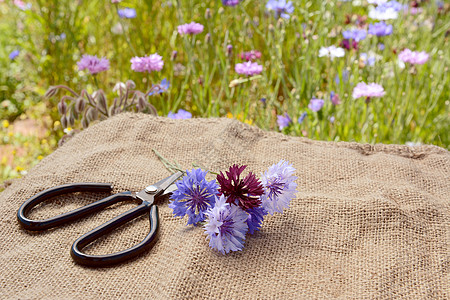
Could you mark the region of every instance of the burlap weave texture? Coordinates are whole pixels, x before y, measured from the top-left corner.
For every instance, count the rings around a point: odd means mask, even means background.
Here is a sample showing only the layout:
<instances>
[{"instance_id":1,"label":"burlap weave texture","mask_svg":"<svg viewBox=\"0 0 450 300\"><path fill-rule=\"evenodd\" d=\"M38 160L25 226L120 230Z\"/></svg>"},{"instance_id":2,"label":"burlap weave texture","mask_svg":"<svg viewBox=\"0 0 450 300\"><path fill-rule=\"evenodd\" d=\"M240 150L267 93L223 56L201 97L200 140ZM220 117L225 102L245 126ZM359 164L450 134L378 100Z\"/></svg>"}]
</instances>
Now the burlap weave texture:
<instances>
[{"instance_id":1,"label":"burlap weave texture","mask_svg":"<svg viewBox=\"0 0 450 300\"><path fill-rule=\"evenodd\" d=\"M231 119L205 119L175 120L138 114L121 114L81 132L31 170L26 177L15 182L0 194L0 298L25 299L45 298L86 299L142 298L155 299L449 299L450 295L450 156L448 151L434 146L365 145L354 143L338 143L314 141L263 131ZM160 214L160 229L158 241L149 252L128 263L109 268L93 269L76 265L71 259L69 251L73 241L81 235L133 206L129 204L116 206L82 220L41 233L30 233L21 229L16 219L16 211L22 203L37 192L56 185L74 182L112 182L115 191L138 191L170 174L151 150L156 149L169 160L175 160L186 168L191 168L193 162L214 171L224 170L234 163L248 165L248 170L259 174L281 159L288 159L297 170L299 192L285 213L267 217L260 232L248 237L243 251L223 256L209 248L201 227L185 227L186 220L173 219L167 198L158 203ZM148 233L148 218L142 217L88 248L89 253L108 253L126 248L140 241ZM32 218L46 218L86 204L107 195L81 194L54 199L32 212Z\"/></svg>"}]
</instances>

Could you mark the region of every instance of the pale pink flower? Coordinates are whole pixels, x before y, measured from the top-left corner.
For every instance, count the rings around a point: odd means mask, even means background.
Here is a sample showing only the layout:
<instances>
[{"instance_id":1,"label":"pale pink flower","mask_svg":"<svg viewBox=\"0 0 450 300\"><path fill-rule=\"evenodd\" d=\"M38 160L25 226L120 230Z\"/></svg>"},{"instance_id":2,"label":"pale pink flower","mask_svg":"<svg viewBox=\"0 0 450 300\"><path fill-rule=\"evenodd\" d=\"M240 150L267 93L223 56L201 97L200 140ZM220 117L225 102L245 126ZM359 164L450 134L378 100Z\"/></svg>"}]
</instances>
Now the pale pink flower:
<instances>
[{"instance_id":1,"label":"pale pink flower","mask_svg":"<svg viewBox=\"0 0 450 300\"><path fill-rule=\"evenodd\" d=\"M130 60L132 65L131 64L131 69L137 72L146 72L159 71L163 68L164 62L161 56L156 53L148 56L140 57L135 57Z\"/></svg>"},{"instance_id":2,"label":"pale pink flower","mask_svg":"<svg viewBox=\"0 0 450 300\"><path fill-rule=\"evenodd\" d=\"M261 73L263 69L262 65L256 64L258 63L254 63L251 61L247 61L249 62L239 63L235 65L235 70L238 74L242 74L250 76L256 75Z\"/></svg>"},{"instance_id":3,"label":"pale pink flower","mask_svg":"<svg viewBox=\"0 0 450 300\"><path fill-rule=\"evenodd\" d=\"M203 32L204 26L201 24L193 22L192 22L190 23L189 23L181 25L178 26L178 33L183 35L184 34L192 34L190 35L198 34L202 32Z\"/></svg>"},{"instance_id":4,"label":"pale pink flower","mask_svg":"<svg viewBox=\"0 0 450 300\"><path fill-rule=\"evenodd\" d=\"M95 74L104 71L108 70L110 66L109 64L109 60L104 57L99 59L95 56L87 55L83 55L81 59L77 63L78 67L80 71L86 69L88 69L91 74Z\"/></svg>"},{"instance_id":5,"label":"pale pink flower","mask_svg":"<svg viewBox=\"0 0 450 300\"><path fill-rule=\"evenodd\" d=\"M409 49L404 49L398 56L401 61L406 62L413 64L424 64L429 58L429 54L428 54L424 51L420 52L412 51Z\"/></svg>"},{"instance_id":6,"label":"pale pink flower","mask_svg":"<svg viewBox=\"0 0 450 300\"><path fill-rule=\"evenodd\" d=\"M354 99L360 98L361 97L365 97L369 98L374 97L381 97L385 95L385 93L384 89L381 85L374 83L366 84L365 82L361 82L357 84L357 86L353 89L353 93L352 95Z\"/></svg>"}]
</instances>

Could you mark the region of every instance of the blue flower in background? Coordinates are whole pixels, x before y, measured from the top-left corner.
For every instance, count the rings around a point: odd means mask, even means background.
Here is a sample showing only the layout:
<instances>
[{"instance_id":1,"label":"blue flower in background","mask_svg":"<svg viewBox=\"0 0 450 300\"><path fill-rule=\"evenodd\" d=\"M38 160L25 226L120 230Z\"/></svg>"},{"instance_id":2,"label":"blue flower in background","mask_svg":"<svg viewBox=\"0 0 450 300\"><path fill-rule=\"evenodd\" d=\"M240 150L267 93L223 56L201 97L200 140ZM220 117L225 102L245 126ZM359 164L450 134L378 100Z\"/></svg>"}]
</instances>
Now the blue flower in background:
<instances>
[{"instance_id":1,"label":"blue flower in background","mask_svg":"<svg viewBox=\"0 0 450 300\"><path fill-rule=\"evenodd\" d=\"M155 94L160 94L168 90L170 86L170 82L165 78L161 81L161 83L157 85L152 85L152 89L151 90L148 94L148 96L157 95Z\"/></svg>"},{"instance_id":2,"label":"blue flower in background","mask_svg":"<svg viewBox=\"0 0 450 300\"><path fill-rule=\"evenodd\" d=\"M292 3L292 1L286 2L286 0L269 0L266 5L266 8L275 12L276 17L281 17L289 20L290 16L289 14L293 13L294 9L294 7Z\"/></svg>"},{"instance_id":3,"label":"blue flower in background","mask_svg":"<svg viewBox=\"0 0 450 300\"><path fill-rule=\"evenodd\" d=\"M170 199L174 200L170 202L169 207L173 209L173 214L182 218L186 215L188 216L188 221L187 225L191 224L196 225L196 223L204 221L206 217L205 212L214 206L215 202L215 197L218 193L217 188L218 186L215 180L209 181L205 179L207 172L200 169L192 169L192 172L187 171L185 176L176 183L177 189L172 194Z\"/></svg>"},{"instance_id":4,"label":"blue flower in background","mask_svg":"<svg viewBox=\"0 0 450 300\"><path fill-rule=\"evenodd\" d=\"M307 115L307 113L305 112L303 113L302 113L300 117L298 119L298 123L301 124L302 124Z\"/></svg>"},{"instance_id":5,"label":"blue flower in background","mask_svg":"<svg viewBox=\"0 0 450 300\"><path fill-rule=\"evenodd\" d=\"M240 0L222 0L223 5L228 6L235 6L239 4Z\"/></svg>"},{"instance_id":6,"label":"blue flower in background","mask_svg":"<svg viewBox=\"0 0 450 300\"><path fill-rule=\"evenodd\" d=\"M131 18L135 18L137 14L136 15L136 10L132 8L123 8L125 9L120 9L118 10L118 14L120 18L126 18L130 19Z\"/></svg>"},{"instance_id":7,"label":"blue flower in background","mask_svg":"<svg viewBox=\"0 0 450 300\"><path fill-rule=\"evenodd\" d=\"M312 98L310 101L309 105L308 103L308 108L312 110L313 111L317 112L318 111L322 108L324 104L324 100L322 99Z\"/></svg>"},{"instance_id":8,"label":"blue flower in background","mask_svg":"<svg viewBox=\"0 0 450 300\"><path fill-rule=\"evenodd\" d=\"M368 34L379 36L386 36L392 34L393 30L393 26L384 22L380 22L373 24L369 24Z\"/></svg>"},{"instance_id":9,"label":"blue flower in background","mask_svg":"<svg viewBox=\"0 0 450 300\"><path fill-rule=\"evenodd\" d=\"M223 254L228 253L231 251L238 251L242 250L244 246L245 236L248 230L247 220L249 215L238 206L227 203L225 195L221 195L220 198L216 198L215 206L206 212L207 217L207 222L204 228L207 235L207 239L209 239L209 246Z\"/></svg>"},{"instance_id":10,"label":"blue flower in background","mask_svg":"<svg viewBox=\"0 0 450 300\"><path fill-rule=\"evenodd\" d=\"M284 115L277 115L277 122L280 131L284 128L289 126L292 122L292 120L286 112Z\"/></svg>"},{"instance_id":11,"label":"blue flower in background","mask_svg":"<svg viewBox=\"0 0 450 300\"><path fill-rule=\"evenodd\" d=\"M350 39L355 41L358 42L365 39L367 35L366 31L364 30L355 29L353 30L347 30L342 32L343 37L346 39L350 40Z\"/></svg>"},{"instance_id":12,"label":"blue flower in background","mask_svg":"<svg viewBox=\"0 0 450 300\"><path fill-rule=\"evenodd\" d=\"M179 109L177 113L173 113L171 110L168 114L168 117L172 119L188 119L192 118L192 114L189 112L185 110L181 109Z\"/></svg>"},{"instance_id":13,"label":"blue flower in background","mask_svg":"<svg viewBox=\"0 0 450 300\"><path fill-rule=\"evenodd\" d=\"M14 60L20 53L20 52L19 50L16 50L12 51L9 55L10 60Z\"/></svg>"}]
</instances>

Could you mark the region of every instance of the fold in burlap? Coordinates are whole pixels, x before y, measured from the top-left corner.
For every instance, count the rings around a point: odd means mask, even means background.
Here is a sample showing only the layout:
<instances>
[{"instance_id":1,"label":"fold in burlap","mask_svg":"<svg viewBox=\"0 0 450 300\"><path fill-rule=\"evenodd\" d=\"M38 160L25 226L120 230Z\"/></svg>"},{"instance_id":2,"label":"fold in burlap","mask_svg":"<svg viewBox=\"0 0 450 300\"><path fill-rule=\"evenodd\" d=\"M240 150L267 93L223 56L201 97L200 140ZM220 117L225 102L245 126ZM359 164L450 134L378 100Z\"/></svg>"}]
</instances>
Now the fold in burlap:
<instances>
[{"instance_id":1,"label":"fold in burlap","mask_svg":"<svg viewBox=\"0 0 450 300\"><path fill-rule=\"evenodd\" d=\"M151 299L186 298L208 298L241 299L245 298L302 299L338 298L343 299L444 299L449 297L450 154L446 150L432 146L411 147L394 145L367 145L313 141L260 130L229 119L207 119L175 120L136 114L121 114L81 132L31 170L26 177L15 182L0 195L1 230L0 257L0 298L121 298L144 297ZM149 252L128 263L109 268L92 269L76 265L68 254L73 241L84 233L134 205L130 204L116 206L83 220L41 233L30 233L21 229L16 219L16 212L22 202L39 191L60 184L76 182L112 182L116 192L128 190L135 191L170 175L151 149L156 149L169 160L177 160L184 168L191 168L193 162L214 171L224 170L234 163L247 164L248 170L261 174L266 168L282 159L288 159L297 170L299 192L285 213L267 217L260 232L248 237L243 251L223 256L209 248L202 227L185 227L186 221L173 218L166 198L159 202L161 220L159 240ZM148 232L148 218L142 217L94 244L87 250L91 253L107 253L126 248L140 241ZM32 218L46 218L91 202L106 195L83 194L54 199L32 212Z\"/></svg>"}]
</instances>

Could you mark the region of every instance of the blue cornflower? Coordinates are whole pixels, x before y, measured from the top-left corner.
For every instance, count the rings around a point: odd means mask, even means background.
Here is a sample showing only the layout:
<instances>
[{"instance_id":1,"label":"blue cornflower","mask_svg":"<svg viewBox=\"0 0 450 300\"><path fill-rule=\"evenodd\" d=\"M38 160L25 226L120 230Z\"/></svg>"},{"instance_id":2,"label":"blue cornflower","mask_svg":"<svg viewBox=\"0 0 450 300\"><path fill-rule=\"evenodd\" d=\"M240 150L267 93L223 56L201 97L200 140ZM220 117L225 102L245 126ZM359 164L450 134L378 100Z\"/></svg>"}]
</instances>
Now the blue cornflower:
<instances>
[{"instance_id":1,"label":"blue cornflower","mask_svg":"<svg viewBox=\"0 0 450 300\"><path fill-rule=\"evenodd\" d=\"M367 35L366 31L364 30L355 29L353 30L347 30L342 32L344 39L351 40L358 42L365 39Z\"/></svg>"},{"instance_id":2,"label":"blue cornflower","mask_svg":"<svg viewBox=\"0 0 450 300\"><path fill-rule=\"evenodd\" d=\"M276 212L282 213L283 209L289 207L290 200L295 197L296 189L297 185L294 181L298 178L292 174L294 174L295 170L289 162L282 160L278 163L273 165L260 177L265 190L264 194L261 197L263 207L272 215Z\"/></svg>"},{"instance_id":3,"label":"blue cornflower","mask_svg":"<svg viewBox=\"0 0 450 300\"><path fill-rule=\"evenodd\" d=\"M223 5L228 6L235 6L239 4L240 0L222 0Z\"/></svg>"},{"instance_id":4,"label":"blue cornflower","mask_svg":"<svg viewBox=\"0 0 450 300\"><path fill-rule=\"evenodd\" d=\"M276 17L281 17L289 20L290 16L289 14L293 13L294 9L294 7L292 3L292 1L286 2L286 0L269 0L266 5L266 8L275 12Z\"/></svg>"},{"instance_id":5,"label":"blue cornflower","mask_svg":"<svg viewBox=\"0 0 450 300\"><path fill-rule=\"evenodd\" d=\"M157 85L152 85L151 91L148 94L148 96L157 95L155 94L160 94L168 90L170 86L170 82L165 78L161 81L161 83Z\"/></svg>"},{"instance_id":6,"label":"blue cornflower","mask_svg":"<svg viewBox=\"0 0 450 300\"><path fill-rule=\"evenodd\" d=\"M176 183L177 189L172 194L170 199L174 200L170 202L169 207L173 209L173 214L182 218L186 215L188 216L188 221L187 225L191 224L195 225L196 223L204 221L206 217L205 214L208 209L214 207L215 199L215 195L217 195L217 185L215 180L209 181L205 179L207 172L200 169L192 169L192 172L187 171L185 176Z\"/></svg>"},{"instance_id":7,"label":"blue cornflower","mask_svg":"<svg viewBox=\"0 0 450 300\"><path fill-rule=\"evenodd\" d=\"M118 14L120 18L126 18L130 19L131 18L135 18L137 14L136 15L136 10L132 8L123 8L125 9L120 9L118 10Z\"/></svg>"},{"instance_id":8,"label":"blue cornflower","mask_svg":"<svg viewBox=\"0 0 450 300\"><path fill-rule=\"evenodd\" d=\"M302 124L307 115L307 113L305 112L303 113L302 113L300 117L298 119L298 123L301 124Z\"/></svg>"},{"instance_id":9,"label":"blue cornflower","mask_svg":"<svg viewBox=\"0 0 450 300\"><path fill-rule=\"evenodd\" d=\"M251 208L245 211L249 214L248 215L247 222L249 233L252 234L256 231L258 231L262 224L265 215L269 214L268 213L263 207L260 206L258 207Z\"/></svg>"},{"instance_id":10,"label":"blue cornflower","mask_svg":"<svg viewBox=\"0 0 450 300\"><path fill-rule=\"evenodd\" d=\"M192 118L192 114L189 112L185 110L181 109L179 109L177 113L173 113L171 110L168 114L168 117L172 119L188 119Z\"/></svg>"},{"instance_id":11,"label":"blue cornflower","mask_svg":"<svg viewBox=\"0 0 450 300\"><path fill-rule=\"evenodd\" d=\"M14 60L20 53L20 52L19 50L16 50L12 51L9 55L10 60Z\"/></svg>"},{"instance_id":12,"label":"blue cornflower","mask_svg":"<svg viewBox=\"0 0 450 300\"><path fill-rule=\"evenodd\" d=\"M392 34L393 30L393 26L384 22L380 22L373 24L369 24L368 34L375 35L379 37L382 36L386 36Z\"/></svg>"},{"instance_id":13,"label":"blue cornflower","mask_svg":"<svg viewBox=\"0 0 450 300\"><path fill-rule=\"evenodd\" d=\"M210 247L217 250L223 254L228 253L231 251L239 251L243 249L244 245L245 236L248 230L247 220L249 215L237 205L231 205L226 202L226 197L222 194L219 199L216 196L216 201L214 207L209 209L206 213L207 217L207 222L204 227Z\"/></svg>"},{"instance_id":14,"label":"blue cornflower","mask_svg":"<svg viewBox=\"0 0 450 300\"><path fill-rule=\"evenodd\" d=\"M277 115L277 122L280 131L284 128L289 126L292 122L292 120L286 112L284 115Z\"/></svg>"}]
</instances>

